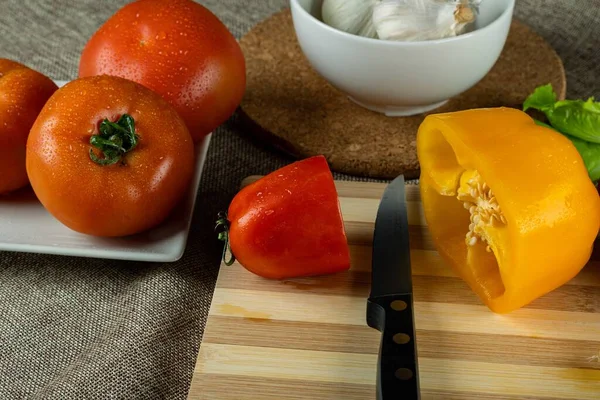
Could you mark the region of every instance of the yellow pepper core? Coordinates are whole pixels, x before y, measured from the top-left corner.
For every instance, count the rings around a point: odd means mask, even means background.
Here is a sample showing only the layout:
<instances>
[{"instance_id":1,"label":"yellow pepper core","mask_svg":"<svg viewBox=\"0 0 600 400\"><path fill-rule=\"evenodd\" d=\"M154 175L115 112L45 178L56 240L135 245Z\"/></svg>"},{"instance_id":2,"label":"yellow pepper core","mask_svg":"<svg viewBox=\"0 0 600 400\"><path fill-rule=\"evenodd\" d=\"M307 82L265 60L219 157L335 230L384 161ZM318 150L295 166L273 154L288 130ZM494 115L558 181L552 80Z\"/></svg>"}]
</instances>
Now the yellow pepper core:
<instances>
[{"instance_id":1,"label":"yellow pepper core","mask_svg":"<svg viewBox=\"0 0 600 400\"><path fill-rule=\"evenodd\" d=\"M520 110L502 107L478 109L427 116L419 128L417 136L417 151L421 169L420 187L425 216L436 250L493 312L506 313L521 307L562 285L578 274L588 261L600 226L600 199L577 150L567 138L549 128L538 126L530 116Z\"/></svg>"}]
</instances>

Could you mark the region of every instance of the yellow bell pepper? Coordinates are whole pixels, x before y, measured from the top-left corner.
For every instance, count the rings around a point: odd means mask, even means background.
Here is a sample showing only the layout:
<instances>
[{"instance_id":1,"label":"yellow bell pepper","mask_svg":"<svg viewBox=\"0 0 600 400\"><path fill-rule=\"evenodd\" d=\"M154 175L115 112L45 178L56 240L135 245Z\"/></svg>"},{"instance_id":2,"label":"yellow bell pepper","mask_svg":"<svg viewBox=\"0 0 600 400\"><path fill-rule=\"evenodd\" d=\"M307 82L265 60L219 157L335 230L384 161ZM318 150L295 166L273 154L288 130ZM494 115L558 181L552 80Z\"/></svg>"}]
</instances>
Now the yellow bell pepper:
<instances>
[{"instance_id":1,"label":"yellow bell pepper","mask_svg":"<svg viewBox=\"0 0 600 400\"><path fill-rule=\"evenodd\" d=\"M424 213L432 239L439 253L493 312L506 313L521 307L562 285L578 274L588 261L600 226L600 199L577 150L567 138L549 128L536 125L532 118L520 110L501 107L428 115L418 129L417 148L421 170L420 187Z\"/></svg>"}]
</instances>

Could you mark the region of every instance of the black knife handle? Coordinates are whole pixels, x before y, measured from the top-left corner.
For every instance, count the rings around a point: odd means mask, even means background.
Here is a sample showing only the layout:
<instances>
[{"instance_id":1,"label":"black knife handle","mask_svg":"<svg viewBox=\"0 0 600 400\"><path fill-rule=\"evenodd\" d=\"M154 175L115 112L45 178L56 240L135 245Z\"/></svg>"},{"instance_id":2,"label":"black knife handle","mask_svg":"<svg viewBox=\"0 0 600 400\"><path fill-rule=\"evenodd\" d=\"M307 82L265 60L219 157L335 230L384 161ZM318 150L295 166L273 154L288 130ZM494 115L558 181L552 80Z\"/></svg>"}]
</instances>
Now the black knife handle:
<instances>
[{"instance_id":1,"label":"black knife handle","mask_svg":"<svg viewBox=\"0 0 600 400\"><path fill-rule=\"evenodd\" d=\"M420 400L420 395L417 350L415 338L414 319L412 295L408 294L401 294L368 299L367 307L367 325L382 332L382 337L378 359L377 378L377 400L401 399L406 400Z\"/></svg>"}]
</instances>

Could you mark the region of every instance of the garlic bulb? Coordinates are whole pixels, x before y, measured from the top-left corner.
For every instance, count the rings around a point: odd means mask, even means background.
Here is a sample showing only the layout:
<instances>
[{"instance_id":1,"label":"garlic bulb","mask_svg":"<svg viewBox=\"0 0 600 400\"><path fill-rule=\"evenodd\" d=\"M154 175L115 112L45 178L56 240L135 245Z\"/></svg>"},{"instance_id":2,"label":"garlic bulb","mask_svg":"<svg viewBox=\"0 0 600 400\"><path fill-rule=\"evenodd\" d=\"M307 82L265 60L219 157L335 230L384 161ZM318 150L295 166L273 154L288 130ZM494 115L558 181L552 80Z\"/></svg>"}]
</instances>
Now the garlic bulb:
<instances>
[{"instance_id":1,"label":"garlic bulb","mask_svg":"<svg viewBox=\"0 0 600 400\"><path fill-rule=\"evenodd\" d=\"M322 6L322 20L328 25L345 32L365 37L376 38L377 34L372 20L373 8L380 0L324 0Z\"/></svg>"},{"instance_id":2,"label":"garlic bulb","mask_svg":"<svg viewBox=\"0 0 600 400\"><path fill-rule=\"evenodd\" d=\"M420 41L445 38L459 35L469 31L473 28L479 4L483 0L324 0L322 6L322 18L325 23L337 29L356 35L384 40L407 41Z\"/></svg>"},{"instance_id":3,"label":"garlic bulb","mask_svg":"<svg viewBox=\"0 0 600 400\"><path fill-rule=\"evenodd\" d=\"M373 11L373 22L379 38L385 40L419 41L445 38L460 35L472 27L480 0L382 0L375 5Z\"/></svg>"}]
</instances>

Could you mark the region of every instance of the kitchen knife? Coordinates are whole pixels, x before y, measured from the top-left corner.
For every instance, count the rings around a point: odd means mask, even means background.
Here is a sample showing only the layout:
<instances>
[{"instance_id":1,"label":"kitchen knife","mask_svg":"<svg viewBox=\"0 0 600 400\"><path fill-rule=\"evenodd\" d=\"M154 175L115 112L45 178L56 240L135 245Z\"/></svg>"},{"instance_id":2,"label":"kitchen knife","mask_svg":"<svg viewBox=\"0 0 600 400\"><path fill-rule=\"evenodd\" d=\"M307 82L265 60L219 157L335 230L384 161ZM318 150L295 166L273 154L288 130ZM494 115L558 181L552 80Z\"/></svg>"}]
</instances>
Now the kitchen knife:
<instances>
[{"instance_id":1,"label":"kitchen knife","mask_svg":"<svg viewBox=\"0 0 600 400\"><path fill-rule=\"evenodd\" d=\"M417 351L415 336L411 269L409 243L409 236L404 185L404 178L401 174L387 186L380 202L375 224L373 241L371 290L367 304L367 325L382 332L377 369L377 400L403 399L407 400L420 399Z\"/></svg>"}]
</instances>

